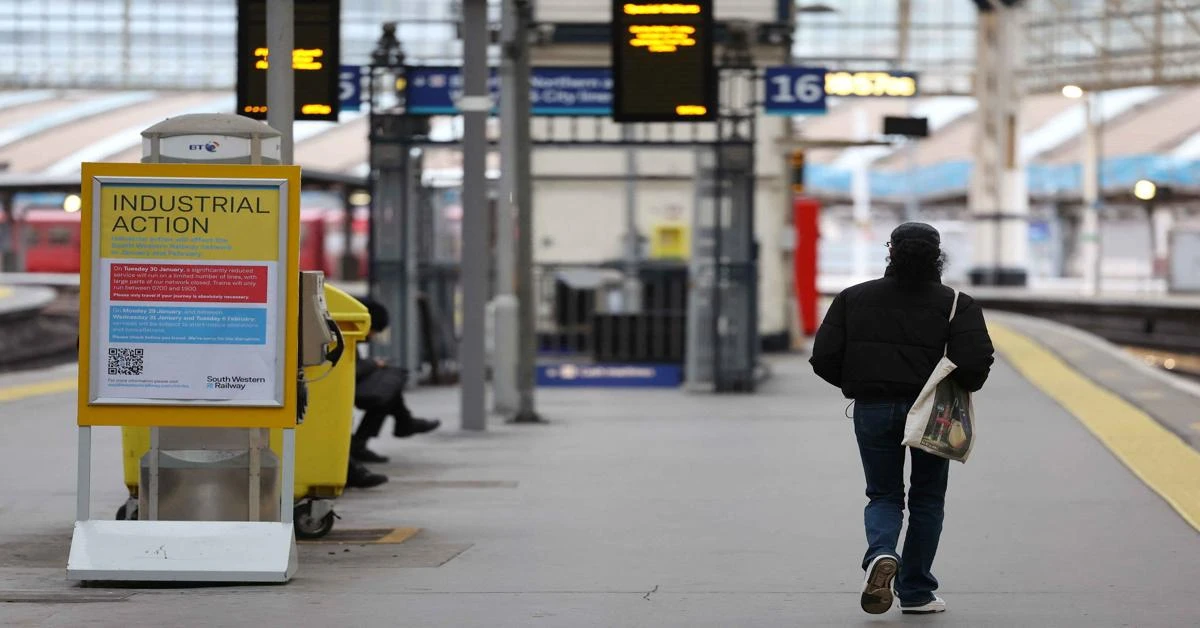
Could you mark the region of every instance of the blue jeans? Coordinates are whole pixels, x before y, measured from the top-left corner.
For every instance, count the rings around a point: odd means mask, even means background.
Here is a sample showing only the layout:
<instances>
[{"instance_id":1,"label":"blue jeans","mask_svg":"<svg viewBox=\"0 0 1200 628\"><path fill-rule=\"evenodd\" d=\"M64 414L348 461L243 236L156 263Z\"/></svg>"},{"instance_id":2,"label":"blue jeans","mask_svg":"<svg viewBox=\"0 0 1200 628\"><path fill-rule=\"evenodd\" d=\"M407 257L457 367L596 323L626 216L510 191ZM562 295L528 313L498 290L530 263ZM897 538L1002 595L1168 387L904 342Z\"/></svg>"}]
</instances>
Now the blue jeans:
<instances>
[{"instance_id":1,"label":"blue jeans","mask_svg":"<svg viewBox=\"0 0 1200 628\"><path fill-rule=\"evenodd\" d=\"M867 503L864 518L868 548L863 563L864 570L871 560L882 554L898 556L896 549L902 527L905 502L904 469L906 447L901 444L907 413L912 403L907 401L855 402L853 415L855 432L865 473ZM908 499L909 519L895 590L904 606L922 605L933 600L938 583L931 572L943 525L945 493L947 488L949 460L911 448L912 467Z\"/></svg>"}]
</instances>

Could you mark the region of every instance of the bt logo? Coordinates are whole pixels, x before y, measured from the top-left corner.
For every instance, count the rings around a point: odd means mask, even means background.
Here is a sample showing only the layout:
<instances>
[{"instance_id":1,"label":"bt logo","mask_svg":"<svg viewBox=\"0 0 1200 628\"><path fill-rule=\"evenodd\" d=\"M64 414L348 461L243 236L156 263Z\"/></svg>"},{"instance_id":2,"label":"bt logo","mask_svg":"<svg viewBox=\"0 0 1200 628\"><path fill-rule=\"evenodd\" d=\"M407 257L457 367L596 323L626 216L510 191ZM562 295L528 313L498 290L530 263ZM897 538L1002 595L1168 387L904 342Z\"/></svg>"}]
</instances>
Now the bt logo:
<instances>
[{"instance_id":1,"label":"bt logo","mask_svg":"<svg viewBox=\"0 0 1200 628\"><path fill-rule=\"evenodd\" d=\"M204 151L210 153L216 153L220 146L219 142L214 140L203 144L191 144L187 147L189 151Z\"/></svg>"}]
</instances>

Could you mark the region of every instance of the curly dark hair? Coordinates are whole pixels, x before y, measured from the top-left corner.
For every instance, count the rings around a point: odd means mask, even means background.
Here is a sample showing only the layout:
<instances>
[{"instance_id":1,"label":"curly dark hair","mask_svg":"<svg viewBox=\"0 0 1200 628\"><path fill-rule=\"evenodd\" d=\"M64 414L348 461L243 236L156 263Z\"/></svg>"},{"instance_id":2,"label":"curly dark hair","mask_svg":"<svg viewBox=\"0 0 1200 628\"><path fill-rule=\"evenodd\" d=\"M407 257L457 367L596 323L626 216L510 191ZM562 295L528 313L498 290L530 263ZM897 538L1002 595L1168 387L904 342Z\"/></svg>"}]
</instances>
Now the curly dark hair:
<instances>
[{"instance_id":1,"label":"curly dark hair","mask_svg":"<svg viewBox=\"0 0 1200 628\"><path fill-rule=\"evenodd\" d=\"M891 244L885 276L894 277L907 284L914 284L929 281L940 281L947 259L945 254L938 246L926 241L914 239L907 239Z\"/></svg>"}]
</instances>

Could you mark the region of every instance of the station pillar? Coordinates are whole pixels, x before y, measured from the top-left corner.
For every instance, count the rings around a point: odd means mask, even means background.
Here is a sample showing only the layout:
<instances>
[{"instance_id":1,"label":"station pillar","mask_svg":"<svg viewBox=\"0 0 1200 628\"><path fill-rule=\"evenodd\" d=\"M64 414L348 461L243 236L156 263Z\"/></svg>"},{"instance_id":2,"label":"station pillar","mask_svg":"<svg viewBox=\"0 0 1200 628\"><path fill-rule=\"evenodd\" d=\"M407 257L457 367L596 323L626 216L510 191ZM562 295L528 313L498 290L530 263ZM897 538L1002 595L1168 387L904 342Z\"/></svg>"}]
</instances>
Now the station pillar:
<instances>
[{"instance_id":1,"label":"station pillar","mask_svg":"<svg viewBox=\"0 0 1200 628\"><path fill-rule=\"evenodd\" d=\"M1021 41L1020 6L999 6L980 12L978 22L975 91L978 107L977 137L974 146L974 166L968 192L968 202L971 218L973 260L969 274L973 285L1023 286L1027 283L1029 205L1024 164L1020 152L1020 126L1019 119L1021 96L1017 68L1022 50Z\"/></svg>"}]
</instances>

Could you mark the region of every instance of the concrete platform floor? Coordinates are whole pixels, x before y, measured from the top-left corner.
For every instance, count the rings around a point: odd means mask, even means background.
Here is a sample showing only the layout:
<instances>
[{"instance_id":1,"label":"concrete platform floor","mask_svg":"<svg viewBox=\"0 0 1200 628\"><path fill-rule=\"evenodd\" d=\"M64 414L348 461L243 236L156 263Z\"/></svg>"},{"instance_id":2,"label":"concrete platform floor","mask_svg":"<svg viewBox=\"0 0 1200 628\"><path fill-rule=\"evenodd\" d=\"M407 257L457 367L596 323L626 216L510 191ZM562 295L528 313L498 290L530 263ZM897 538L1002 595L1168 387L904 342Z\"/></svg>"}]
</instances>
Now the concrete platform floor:
<instances>
[{"instance_id":1,"label":"concrete platform floor","mask_svg":"<svg viewBox=\"0 0 1200 628\"><path fill-rule=\"evenodd\" d=\"M417 391L410 400L419 415L438 416L449 424L436 433L403 441L385 437L376 448L394 459L381 467L393 480L379 489L349 492L339 503L338 530L412 526L422 530L404 544L303 545L299 577L283 586L172 588L75 587L65 580L65 560L73 515L74 461L73 393L59 393L0 402L0 625L7 626L445 626L449 627L600 626L869 626L891 624L966 626L1200 626L1200 535L1118 461L1080 423L1002 363L978 401L981 438L968 465L953 464L945 534L935 572L951 612L937 617L868 616L856 605L861 575L863 483L845 400L814 377L801 356L773 360L774 378L755 396L710 396L673 391L539 390L538 401L550 425L515 426L494 422L485 434L458 433L455 389ZM94 517L110 518L123 500L118 430L99 429L96 443Z\"/></svg>"}]
</instances>

